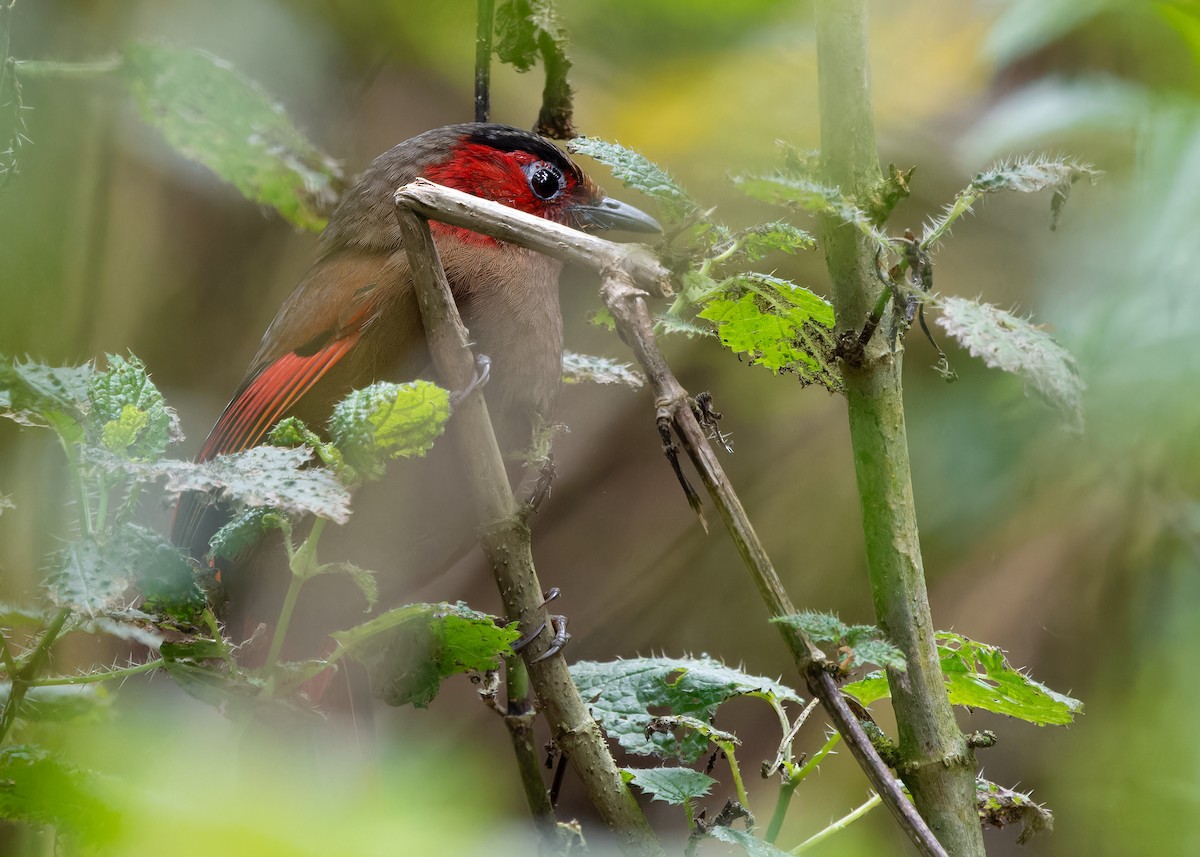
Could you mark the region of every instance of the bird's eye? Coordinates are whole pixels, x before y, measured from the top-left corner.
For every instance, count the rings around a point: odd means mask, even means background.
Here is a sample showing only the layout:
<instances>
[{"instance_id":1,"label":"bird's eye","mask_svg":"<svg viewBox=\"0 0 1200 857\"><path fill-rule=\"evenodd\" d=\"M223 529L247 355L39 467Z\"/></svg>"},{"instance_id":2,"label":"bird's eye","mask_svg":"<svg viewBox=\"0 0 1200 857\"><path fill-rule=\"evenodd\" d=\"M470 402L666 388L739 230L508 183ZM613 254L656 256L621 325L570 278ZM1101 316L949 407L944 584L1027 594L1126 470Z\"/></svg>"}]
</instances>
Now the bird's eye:
<instances>
[{"instance_id":1,"label":"bird's eye","mask_svg":"<svg viewBox=\"0 0 1200 857\"><path fill-rule=\"evenodd\" d=\"M554 166L544 163L539 163L530 171L528 180L530 188L537 197L544 200L548 200L556 196L562 191L563 183L562 173Z\"/></svg>"}]
</instances>

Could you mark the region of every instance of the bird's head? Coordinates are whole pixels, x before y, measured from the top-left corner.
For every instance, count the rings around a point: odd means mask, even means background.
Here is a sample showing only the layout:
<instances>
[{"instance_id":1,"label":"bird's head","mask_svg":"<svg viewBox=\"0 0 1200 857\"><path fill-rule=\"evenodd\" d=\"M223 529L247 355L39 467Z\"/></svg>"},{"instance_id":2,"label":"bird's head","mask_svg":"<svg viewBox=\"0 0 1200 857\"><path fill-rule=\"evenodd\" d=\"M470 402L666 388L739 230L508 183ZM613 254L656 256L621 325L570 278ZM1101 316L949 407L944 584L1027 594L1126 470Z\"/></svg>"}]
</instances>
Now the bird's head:
<instances>
[{"instance_id":1,"label":"bird's head","mask_svg":"<svg viewBox=\"0 0 1200 857\"><path fill-rule=\"evenodd\" d=\"M538 135L509 126L486 123L471 123L448 127L429 133L442 137L446 144L442 158L425 167L420 174L432 181L573 227L589 231L604 230L650 233L661 231L661 226L652 217L633 206L608 197L565 152Z\"/></svg>"}]
</instances>

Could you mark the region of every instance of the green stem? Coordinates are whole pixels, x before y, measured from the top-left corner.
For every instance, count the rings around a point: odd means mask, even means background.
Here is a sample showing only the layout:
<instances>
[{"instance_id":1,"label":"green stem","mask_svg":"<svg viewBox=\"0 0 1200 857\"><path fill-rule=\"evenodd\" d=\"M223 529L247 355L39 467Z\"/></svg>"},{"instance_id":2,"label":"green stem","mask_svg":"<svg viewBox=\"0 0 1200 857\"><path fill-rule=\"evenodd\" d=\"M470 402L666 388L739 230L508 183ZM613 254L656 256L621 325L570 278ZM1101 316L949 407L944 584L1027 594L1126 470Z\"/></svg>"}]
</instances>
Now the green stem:
<instances>
[{"instance_id":1,"label":"green stem","mask_svg":"<svg viewBox=\"0 0 1200 857\"><path fill-rule=\"evenodd\" d=\"M106 671L73 676L67 676L35 680L30 680L27 684L31 687L40 687L82 685L126 678L133 675L149 672L163 665L164 661L159 659L132 666Z\"/></svg>"},{"instance_id":2,"label":"green stem","mask_svg":"<svg viewBox=\"0 0 1200 857\"><path fill-rule=\"evenodd\" d=\"M300 590L305 582L317 572L319 566L316 560L316 547L326 522L324 518L317 518L306 540L297 550L289 550L291 577L265 663L265 671L270 672L277 663L295 607ZM290 537L285 541L290 543Z\"/></svg>"},{"instance_id":3,"label":"green stem","mask_svg":"<svg viewBox=\"0 0 1200 857\"><path fill-rule=\"evenodd\" d=\"M766 842L774 844L778 836L785 818L790 801L799 783L794 777L790 776L783 782L764 838Z\"/></svg>"},{"instance_id":4,"label":"green stem","mask_svg":"<svg viewBox=\"0 0 1200 857\"><path fill-rule=\"evenodd\" d=\"M749 802L748 797L736 758L733 743L716 741L717 745L722 749L728 761L738 800L743 808L749 809Z\"/></svg>"},{"instance_id":5,"label":"green stem","mask_svg":"<svg viewBox=\"0 0 1200 857\"><path fill-rule=\"evenodd\" d=\"M91 515L90 502L87 490L79 464L77 448L59 434L59 439L68 463L70 477L76 489L79 506L79 519L82 525L84 533L88 536L94 536L94 529Z\"/></svg>"},{"instance_id":6,"label":"green stem","mask_svg":"<svg viewBox=\"0 0 1200 857\"><path fill-rule=\"evenodd\" d=\"M103 532L105 528L112 487L106 483L102 483L98 495L98 502L95 517L95 526L97 531Z\"/></svg>"},{"instance_id":7,"label":"green stem","mask_svg":"<svg viewBox=\"0 0 1200 857\"><path fill-rule=\"evenodd\" d=\"M953 717L939 663L923 568L911 481L901 382L901 355L880 342L867 347L862 361L843 362L843 376L873 603L880 628L905 653L907 673L890 672L902 763L897 769L914 799L915 806L947 853L962 857L979 857L985 853L975 802L975 759ZM815 4L822 159L826 183L840 187L850 200L858 198L881 180L871 99L866 0L820 0ZM876 245L835 217L826 216L823 225L825 252L840 331L857 327L876 301L879 284L875 269Z\"/></svg>"},{"instance_id":8,"label":"green stem","mask_svg":"<svg viewBox=\"0 0 1200 857\"><path fill-rule=\"evenodd\" d=\"M18 669L15 658L9 645L7 637L5 637L2 630L0 630L0 658L2 658L6 673L10 680L17 675Z\"/></svg>"},{"instance_id":9,"label":"green stem","mask_svg":"<svg viewBox=\"0 0 1200 857\"><path fill-rule=\"evenodd\" d=\"M837 745L841 740L841 734L837 732L833 732L825 743L796 773L794 777L797 785L805 779L814 771L815 771L821 762Z\"/></svg>"},{"instance_id":10,"label":"green stem","mask_svg":"<svg viewBox=\"0 0 1200 857\"><path fill-rule=\"evenodd\" d=\"M134 482L130 487L123 502L117 514L114 526L119 526L127 521L130 517L135 509L138 500L143 489L143 484L139 482Z\"/></svg>"},{"instance_id":11,"label":"green stem","mask_svg":"<svg viewBox=\"0 0 1200 857\"><path fill-rule=\"evenodd\" d=\"M17 61L16 68L18 75L30 77L52 77L69 78L90 77L117 71L121 69L124 60L118 55L113 55L99 60L88 62L35 61Z\"/></svg>"},{"instance_id":12,"label":"green stem","mask_svg":"<svg viewBox=\"0 0 1200 857\"><path fill-rule=\"evenodd\" d=\"M863 804L817 833L794 848L790 853L797 855L818 844L834 834L842 830L880 804L881 800L878 794L874 794L870 799Z\"/></svg>"},{"instance_id":13,"label":"green stem","mask_svg":"<svg viewBox=\"0 0 1200 857\"><path fill-rule=\"evenodd\" d=\"M49 656L50 648L59 635L71 611L67 608L61 608L51 620L25 666L11 677L11 687L8 699L0 716L0 743L5 738L14 722L20 706L34 677L43 667Z\"/></svg>"}]
</instances>

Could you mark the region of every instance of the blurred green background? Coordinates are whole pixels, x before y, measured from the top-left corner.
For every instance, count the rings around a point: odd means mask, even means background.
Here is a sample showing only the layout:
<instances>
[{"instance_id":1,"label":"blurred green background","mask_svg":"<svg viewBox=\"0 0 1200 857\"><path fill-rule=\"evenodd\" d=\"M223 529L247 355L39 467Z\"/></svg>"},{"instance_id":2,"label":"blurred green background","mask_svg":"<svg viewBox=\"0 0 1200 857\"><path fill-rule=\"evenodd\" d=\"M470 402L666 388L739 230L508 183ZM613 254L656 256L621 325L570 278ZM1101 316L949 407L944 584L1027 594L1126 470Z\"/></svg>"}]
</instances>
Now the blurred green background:
<instances>
[{"instance_id":1,"label":"blurred green background","mask_svg":"<svg viewBox=\"0 0 1200 857\"><path fill-rule=\"evenodd\" d=\"M1193 664L1200 633L1200 4L1062 0L880 0L872 5L872 69L881 161L917 167L912 193L891 224L917 227L994 158L1036 150L1071 154L1107 172L1098 187L1077 186L1058 231L1050 232L1047 198L992 197L960 225L936 258L935 288L1030 312L1078 356L1086 383L1087 434L1072 437L1016 382L949 348L961 382L948 386L929 368L936 356L919 335L907 341L907 417L924 554L936 624L1005 648L1040 681L1084 700L1088 712L1068 731L962 712L964 729L994 728L1001 742L978 756L987 778L1031 791L1057 814L1056 832L1022 849L1040 855L1200 854L1200 753L1187 735L1200 695ZM180 413L192 455L239 379L267 323L307 267L316 243L170 150L110 79L28 79L22 90L28 139L16 154L20 172L0 192L0 351L62 363L133 349ZM647 393L579 385L565 389L559 415L572 429L557 444L560 479L534 530L541 579L562 588L573 634L570 659L704 652L789 682L790 663L724 533L702 534L661 456ZM355 173L381 151L427 128L471 118L474 4L466 1L44 0L17 4L11 50L18 59L92 60L135 38L161 38L219 54L278 98L306 134ZM641 150L732 225L764 219L769 210L738 195L726 176L771 166L779 138L813 149L819 136L811 11L803 1L560 0L571 41L579 129ZM872 622L843 401L740 363L714 342L671 341L667 345L685 387L712 391L737 450L725 463L798 605ZM503 727L458 680L427 710L376 713L387 788L417 778L479 829L443 820L410 794L374 794L345 815L347 827L400 841L426 821L478 845L523 812ZM306 812L296 776L264 759L257 776L232 787L186 758L159 770L145 763L189 730L203 747L209 720L180 712L168 681L118 694L122 739L96 733L112 768L124 751L145 781L178 779L198 793L235 787L228 800L198 800L188 812L251 817L242 802L267 793L262 824ZM0 490L17 504L0 517L0 598L31 601L43 559L65 527L61 456L46 434L0 422ZM867 785L846 756L800 788L781 842L796 842L864 799ZM594 278L574 271L563 282L568 348L628 358L619 340L584 321L599 304ZM348 559L388 571L388 506L379 492L365 494L343 544ZM537 113L541 77L494 70L493 119L528 127ZM499 609L488 575L470 560L410 596ZM905 847L886 814L877 812L814 854L900 853ZM775 725L755 705L734 703L719 723L745 739L744 761L770 755ZM786 277L827 292L820 252L772 261ZM372 800L403 807L397 831L361 822ZM988 832L989 854L1018 853L1013 830ZM578 784L567 781L563 814L589 818ZM77 640L55 665L65 670L99 651ZM351 835L322 853L368 853ZM655 820L678 835L683 820L654 806ZM768 811L775 785L756 780L750 787Z\"/></svg>"}]
</instances>

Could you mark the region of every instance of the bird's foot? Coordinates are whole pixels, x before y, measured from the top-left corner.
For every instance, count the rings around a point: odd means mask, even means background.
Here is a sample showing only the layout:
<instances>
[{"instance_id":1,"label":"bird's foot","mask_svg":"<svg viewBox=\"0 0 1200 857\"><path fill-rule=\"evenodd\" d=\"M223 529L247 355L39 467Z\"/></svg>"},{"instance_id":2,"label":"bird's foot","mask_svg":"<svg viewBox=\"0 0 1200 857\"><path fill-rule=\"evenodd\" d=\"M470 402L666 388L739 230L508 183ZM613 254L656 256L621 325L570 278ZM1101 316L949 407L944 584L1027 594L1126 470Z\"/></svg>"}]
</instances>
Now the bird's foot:
<instances>
[{"instance_id":1,"label":"bird's foot","mask_svg":"<svg viewBox=\"0 0 1200 857\"><path fill-rule=\"evenodd\" d=\"M463 390L452 392L450 396L451 406L455 407L463 401L474 392L486 385L490 375L491 359L486 355L480 354L475 357L476 368L472 379Z\"/></svg>"},{"instance_id":2,"label":"bird's foot","mask_svg":"<svg viewBox=\"0 0 1200 857\"><path fill-rule=\"evenodd\" d=\"M567 620L565 616L557 614L548 616L548 622L553 632L549 648L530 663L537 663L547 659L560 652L569 640L571 636L567 629ZM514 642L511 647L514 653L519 653L538 637L547 628L547 621L543 621L531 632ZM560 591L558 587L552 587L544 596L543 606L559 597Z\"/></svg>"}]
</instances>

